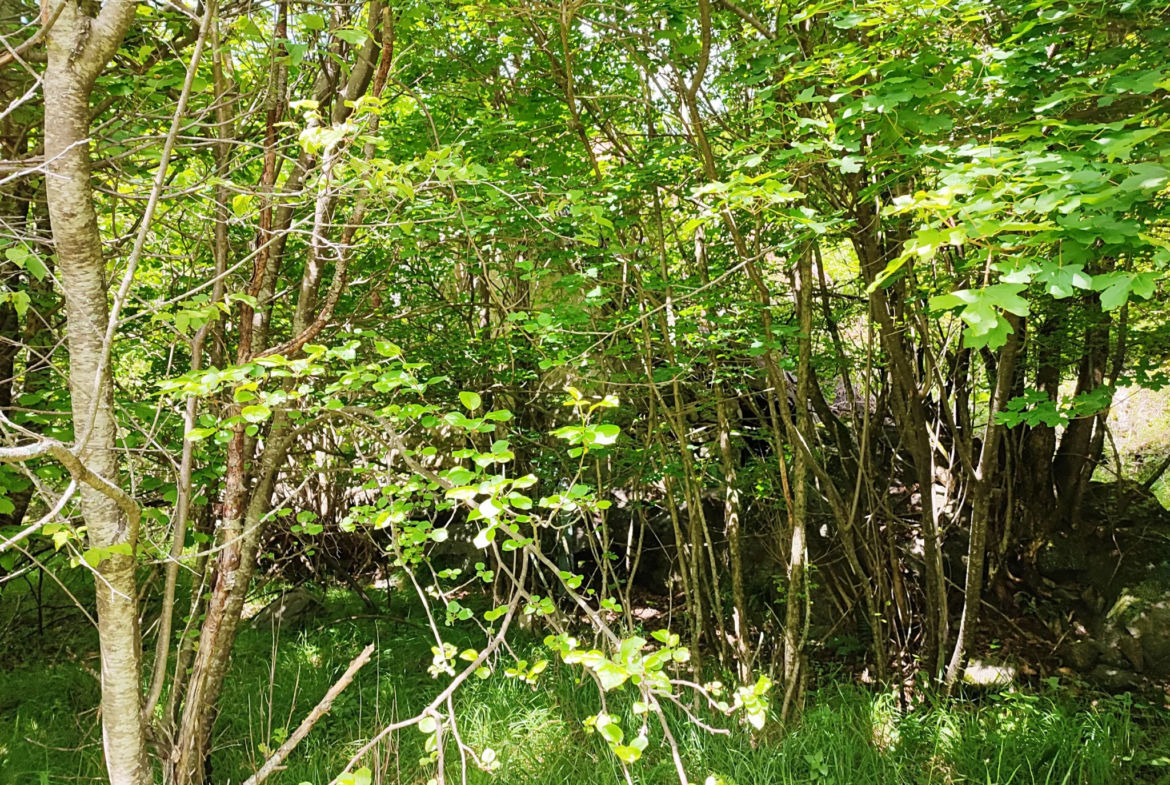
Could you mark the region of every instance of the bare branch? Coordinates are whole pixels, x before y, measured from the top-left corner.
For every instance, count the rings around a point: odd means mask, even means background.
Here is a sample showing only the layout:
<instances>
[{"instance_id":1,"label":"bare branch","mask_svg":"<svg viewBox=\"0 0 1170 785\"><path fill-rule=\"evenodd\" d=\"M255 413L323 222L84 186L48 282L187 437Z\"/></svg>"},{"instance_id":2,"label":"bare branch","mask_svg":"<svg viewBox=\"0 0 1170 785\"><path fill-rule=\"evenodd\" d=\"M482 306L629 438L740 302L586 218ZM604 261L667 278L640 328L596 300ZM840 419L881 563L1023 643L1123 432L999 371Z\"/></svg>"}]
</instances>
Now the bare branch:
<instances>
[{"instance_id":1,"label":"bare branch","mask_svg":"<svg viewBox=\"0 0 1170 785\"><path fill-rule=\"evenodd\" d=\"M67 468L74 481L88 485L114 501L127 516L131 534L130 539L131 543L136 538L141 517L141 511L134 499L121 488L109 480L94 473L64 444L55 440L46 438L31 444L14 447L0 447L0 463L21 463L50 454Z\"/></svg>"},{"instance_id":2,"label":"bare branch","mask_svg":"<svg viewBox=\"0 0 1170 785\"><path fill-rule=\"evenodd\" d=\"M67 4L67 0L62 0L50 13L48 18L33 36L15 48L0 55L0 67L6 66L23 55L42 40L50 31Z\"/></svg>"},{"instance_id":3,"label":"bare branch","mask_svg":"<svg viewBox=\"0 0 1170 785\"><path fill-rule=\"evenodd\" d=\"M352 681L356 674L369 660L376 645L371 643L352 661L346 671L283 744L267 759L257 772L245 781L242 785L259 785L275 772L283 761L329 710L337 697Z\"/></svg>"}]
</instances>

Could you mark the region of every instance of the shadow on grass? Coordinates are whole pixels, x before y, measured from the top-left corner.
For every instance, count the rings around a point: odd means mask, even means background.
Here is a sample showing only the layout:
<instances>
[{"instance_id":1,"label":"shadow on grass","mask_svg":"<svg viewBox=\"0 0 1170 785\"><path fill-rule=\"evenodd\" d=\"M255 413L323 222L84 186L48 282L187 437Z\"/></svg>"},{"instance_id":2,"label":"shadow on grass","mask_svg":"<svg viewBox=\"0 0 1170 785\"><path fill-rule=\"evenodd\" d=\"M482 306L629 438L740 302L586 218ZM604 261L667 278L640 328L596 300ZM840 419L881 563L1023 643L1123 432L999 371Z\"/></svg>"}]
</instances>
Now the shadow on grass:
<instances>
[{"instance_id":1,"label":"shadow on grass","mask_svg":"<svg viewBox=\"0 0 1170 785\"><path fill-rule=\"evenodd\" d=\"M935 702L904 714L891 696L827 678L811 695L801 723L781 734L777 728L755 739L740 727L729 736L711 735L672 710L672 725L691 781L713 785L903 785L965 783L984 785L1099 785L1170 782L1170 737L1165 712L1124 697L1078 698L1058 687L1040 693L1012 692L967 701ZM245 629L236 649L214 741L213 770L215 783L240 783L306 714L367 642L377 642L377 654L270 783L325 785L339 772L352 754L386 723L415 715L447 682L429 675L433 643L417 619L402 621L363 618L280 635ZM602 709L593 680L579 683L576 670L554 662L533 687L503 675L512 657L504 654L490 679L469 681L454 700L463 743L481 753L490 747L499 766L490 773L468 761L467 782L474 785L577 785L624 782L620 765L599 736L585 733L584 720ZM0 674L0 783L104 782L97 711L98 684L81 663L32 661ZM437 775L420 730L411 727L386 739L366 760L375 784L428 782ZM679 781L660 729L653 720L647 726L651 744L643 758L629 768L635 783L670 785ZM627 694L619 690L606 696L606 711L618 719L630 738L644 723ZM459 649L481 645L482 635L464 624L440 630ZM531 662L546 656L537 640L513 642L515 653ZM446 752L447 783L462 782L460 758L453 744ZM362 612L338 597L328 603L328 620ZM704 722L728 728L728 720L705 713Z\"/></svg>"}]
</instances>

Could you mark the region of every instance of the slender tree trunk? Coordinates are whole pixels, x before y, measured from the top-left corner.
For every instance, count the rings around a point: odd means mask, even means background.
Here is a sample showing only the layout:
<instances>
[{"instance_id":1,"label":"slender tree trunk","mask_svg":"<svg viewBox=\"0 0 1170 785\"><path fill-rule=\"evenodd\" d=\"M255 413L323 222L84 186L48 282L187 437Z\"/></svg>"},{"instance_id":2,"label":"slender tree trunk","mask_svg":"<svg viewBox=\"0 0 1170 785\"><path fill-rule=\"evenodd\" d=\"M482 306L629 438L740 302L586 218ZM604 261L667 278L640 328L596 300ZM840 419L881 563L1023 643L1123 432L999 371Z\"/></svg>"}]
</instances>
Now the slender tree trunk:
<instances>
[{"instance_id":1,"label":"slender tree trunk","mask_svg":"<svg viewBox=\"0 0 1170 785\"><path fill-rule=\"evenodd\" d=\"M238 426L229 443L220 542L208 605L171 761L177 785L200 780L209 754L211 735L247 593L251 582L276 479L292 445L293 427L287 411L276 411L253 474L246 469L257 443ZM244 362L266 352L293 355L322 328L340 297L355 229L363 223L364 205L360 196L337 245L326 241L332 232L337 193L328 173L336 154L326 149L326 164L315 201L312 253L302 279L289 342L267 349L267 322L247 310L242 312L238 361ZM380 52L389 58L394 32L381 26L392 18L381 13L381 3L371 2L371 34L381 28L382 37L373 35L359 53L359 61L346 84L345 97L352 101L363 95L374 78L376 96L385 85L386 69L380 68L375 76L372 66ZM263 296L267 280L274 281L280 258L274 253L253 274L253 293ZM318 293L327 260L334 262L334 277L325 300L319 304ZM277 211L278 227L292 215ZM324 248L334 248L333 259L324 258ZM366 144L365 156L373 156L373 145ZM283 251L283 238L277 250Z\"/></svg>"},{"instance_id":2,"label":"slender tree trunk","mask_svg":"<svg viewBox=\"0 0 1170 785\"><path fill-rule=\"evenodd\" d=\"M725 397L722 383L717 381L715 386L718 426L718 436L724 479L724 500L725 534L727 540L731 572L733 605L735 617L734 622L735 648L741 677L746 680L750 675L750 621L747 615L747 605L744 584L741 547L740 510L736 465L738 459L732 447L730 419L728 415L729 405Z\"/></svg>"},{"instance_id":3,"label":"slender tree trunk","mask_svg":"<svg viewBox=\"0 0 1170 785\"><path fill-rule=\"evenodd\" d=\"M883 288L878 286L869 295L870 317L877 325L880 337L890 361L890 372L893 384L893 414L903 439L913 457L921 507L920 517L924 544L926 583L925 654L933 674L941 677L946 661L949 632L949 617L942 561L940 529L932 492L935 461L923 391L919 383L910 349ZM877 237L879 218L869 203L861 200L857 209L852 240L866 281L872 284L885 266L886 255Z\"/></svg>"},{"instance_id":4,"label":"slender tree trunk","mask_svg":"<svg viewBox=\"0 0 1170 785\"><path fill-rule=\"evenodd\" d=\"M112 0L94 20L86 16L81 5L67 4L47 38L48 64L44 75L46 184L48 204L59 271L66 302L73 420L77 444L72 450L90 471L115 484L119 484L111 368L103 361L109 310L102 243L92 197L89 146L89 99L95 79L120 44L134 16L135 3ZM86 485L80 491L90 548L119 548L96 567L96 594L101 657L103 743L111 785L147 785L152 779L146 756L144 727L141 721L141 648L135 575L137 536L113 499Z\"/></svg>"},{"instance_id":5,"label":"slender tree trunk","mask_svg":"<svg viewBox=\"0 0 1170 785\"><path fill-rule=\"evenodd\" d=\"M1037 544L1051 532L1057 510L1053 471L1053 460L1057 442L1055 426L1039 423L1028 428L1023 437L1022 460L1020 470L1020 488L1027 535ZM1053 305L1058 310L1030 333L1027 344L1035 354L1037 370L1034 387L1054 402L1058 399L1061 370L1062 340L1067 306L1060 300Z\"/></svg>"},{"instance_id":6,"label":"slender tree trunk","mask_svg":"<svg viewBox=\"0 0 1170 785\"><path fill-rule=\"evenodd\" d=\"M1071 420L1062 436L1053 465L1053 474L1057 491L1059 521L1070 523L1075 517L1083 486L1092 470L1091 457L1095 416L1085 416ZM1110 316L1100 310L1099 299L1095 293L1087 312L1092 322L1085 332L1084 343L1076 390L1076 396L1091 392L1104 383L1107 370L1110 326Z\"/></svg>"},{"instance_id":7,"label":"slender tree trunk","mask_svg":"<svg viewBox=\"0 0 1170 785\"><path fill-rule=\"evenodd\" d=\"M807 506L807 492L809 463L803 451L798 449L795 453L795 459L792 490L794 507L789 550L788 591L785 622L784 673L787 694L799 678L804 609ZM801 332L799 339L795 409L795 428L805 440L809 441L810 421L808 404L811 363L811 258L808 250L799 254L796 279L797 287L797 308Z\"/></svg>"},{"instance_id":8,"label":"slender tree trunk","mask_svg":"<svg viewBox=\"0 0 1170 785\"><path fill-rule=\"evenodd\" d=\"M991 512L993 489L1000 478L998 473L1000 442L1006 427L996 422L996 414L1002 410L1011 393L1017 356L1021 340L1022 325L1018 318L1008 315L1013 331L1005 346L1001 349L994 392L987 416L987 423L976 475L972 480L973 496L971 525L963 612L955 645L945 676L945 687L949 691L955 683L977 626L981 607L987 534Z\"/></svg>"}]
</instances>

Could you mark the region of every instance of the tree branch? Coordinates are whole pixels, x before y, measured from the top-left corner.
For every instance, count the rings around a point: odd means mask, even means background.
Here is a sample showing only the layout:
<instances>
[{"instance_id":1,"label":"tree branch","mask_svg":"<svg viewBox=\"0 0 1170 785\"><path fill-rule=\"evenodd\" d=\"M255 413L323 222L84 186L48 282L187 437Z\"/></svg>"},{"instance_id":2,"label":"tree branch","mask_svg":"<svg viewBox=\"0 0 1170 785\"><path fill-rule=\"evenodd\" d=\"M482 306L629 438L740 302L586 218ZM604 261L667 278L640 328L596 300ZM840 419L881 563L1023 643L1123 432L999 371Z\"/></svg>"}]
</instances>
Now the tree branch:
<instances>
[{"instance_id":1,"label":"tree branch","mask_svg":"<svg viewBox=\"0 0 1170 785\"><path fill-rule=\"evenodd\" d=\"M63 0L52 10L47 19L37 31L27 40L14 49L10 49L6 52L0 55L0 67L6 66L23 55L30 49L44 39L53 26L64 9L68 0Z\"/></svg>"},{"instance_id":2,"label":"tree branch","mask_svg":"<svg viewBox=\"0 0 1170 785\"><path fill-rule=\"evenodd\" d=\"M130 541L136 539L142 511L132 497L115 484L93 472L61 442L51 439L43 439L32 444L15 447L0 447L0 463L20 463L50 454L68 469L74 481L88 485L114 501L126 514L131 532Z\"/></svg>"},{"instance_id":3,"label":"tree branch","mask_svg":"<svg viewBox=\"0 0 1170 785\"><path fill-rule=\"evenodd\" d=\"M756 17L749 11L731 0L715 0L715 4L733 13L755 29L762 35L771 41L776 39L775 33L770 30Z\"/></svg>"},{"instance_id":4,"label":"tree branch","mask_svg":"<svg viewBox=\"0 0 1170 785\"><path fill-rule=\"evenodd\" d=\"M275 772L283 761L329 710L337 697L352 681L356 674L369 660L376 645L371 643L352 661L346 671L283 744L267 759L258 771L245 781L242 785L259 785Z\"/></svg>"}]
</instances>

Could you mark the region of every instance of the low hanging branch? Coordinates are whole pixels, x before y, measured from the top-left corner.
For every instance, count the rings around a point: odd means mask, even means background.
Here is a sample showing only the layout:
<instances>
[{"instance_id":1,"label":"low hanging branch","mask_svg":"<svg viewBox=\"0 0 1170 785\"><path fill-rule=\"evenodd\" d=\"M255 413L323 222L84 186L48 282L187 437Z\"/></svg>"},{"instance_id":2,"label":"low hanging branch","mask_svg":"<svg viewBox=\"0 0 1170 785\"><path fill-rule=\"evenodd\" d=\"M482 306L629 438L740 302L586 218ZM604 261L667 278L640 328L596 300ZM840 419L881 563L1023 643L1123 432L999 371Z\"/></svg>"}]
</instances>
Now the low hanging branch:
<instances>
[{"instance_id":1,"label":"low hanging branch","mask_svg":"<svg viewBox=\"0 0 1170 785\"><path fill-rule=\"evenodd\" d=\"M46 438L30 444L13 447L0 447L0 463L21 463L46 455L50 455L59 461L69 472L75 482L88 485L114 501L126 515L129 527L129 540L132 544L137 536L141 515L141 509L131 496L111 481L94 473L64 444L55 440Z\"/></svg>"}]
</instances>

